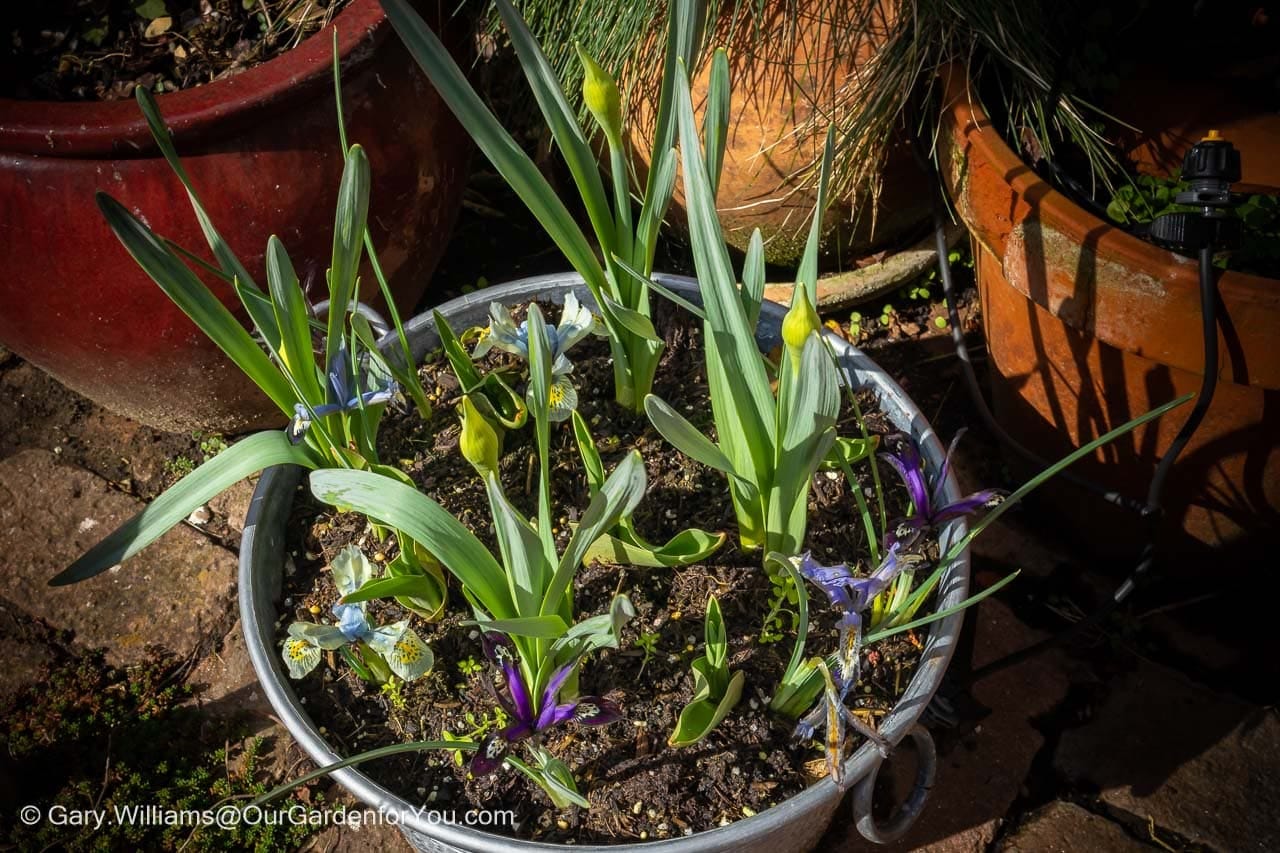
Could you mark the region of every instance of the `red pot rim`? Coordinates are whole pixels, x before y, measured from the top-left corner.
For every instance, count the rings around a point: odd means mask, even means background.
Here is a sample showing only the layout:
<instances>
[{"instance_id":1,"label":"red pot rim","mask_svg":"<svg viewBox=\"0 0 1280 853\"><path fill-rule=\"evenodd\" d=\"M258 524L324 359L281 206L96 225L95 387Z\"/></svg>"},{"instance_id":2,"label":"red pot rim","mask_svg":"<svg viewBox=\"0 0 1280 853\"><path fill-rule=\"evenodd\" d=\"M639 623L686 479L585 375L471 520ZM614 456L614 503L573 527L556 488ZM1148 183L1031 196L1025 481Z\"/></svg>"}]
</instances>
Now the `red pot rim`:
<instances>
[{"instance_id":1,"label":"red pot rim","mask_svg":"<svg viewBox=\"0 0 1280 853\"><path fill-rule=\"evenodd\" d=\"M1032 199L1042 218L1063 226L1061 230L1082 242L1088 237L1096 253L1111 253L1120 257L1132 267L1178 271L1169 280L1184 278L1194 287L1197 280L1195 261L1159 247L1105 221L1073 201L1042 178L1008 145L990 117L974 97L964 68L952 64L940 70L944 97L943 122L959 129L984 158L996 165L1014 194L1024 199ZM1219 286L1240 295L1273 304L1276 300L1276 279L1228 269L1221 277ZM971 126L983 132L964 133Z\"/></svg>"},{"instance_id":2,"label":"red pot rim","mask_svg":"<svg viewBox=\"0 0 1280 853\"><path fill-rule=\"evenodd\" d=\"M285 53L235 75L188 89L156 96L163 117L176 136L212 139L243 125L244 120L310 93L315 87L330 83L332 64L332 27L338 28L338 48L344 71L369 59L373 46L386 37L389 25L377 0L353 0L331 23ZM151 155L157 150L135 100L83 102L35 101L0 98L0 152L41 156L72 157L108 155L116 159Z\"/></svg>"}]
</instances>

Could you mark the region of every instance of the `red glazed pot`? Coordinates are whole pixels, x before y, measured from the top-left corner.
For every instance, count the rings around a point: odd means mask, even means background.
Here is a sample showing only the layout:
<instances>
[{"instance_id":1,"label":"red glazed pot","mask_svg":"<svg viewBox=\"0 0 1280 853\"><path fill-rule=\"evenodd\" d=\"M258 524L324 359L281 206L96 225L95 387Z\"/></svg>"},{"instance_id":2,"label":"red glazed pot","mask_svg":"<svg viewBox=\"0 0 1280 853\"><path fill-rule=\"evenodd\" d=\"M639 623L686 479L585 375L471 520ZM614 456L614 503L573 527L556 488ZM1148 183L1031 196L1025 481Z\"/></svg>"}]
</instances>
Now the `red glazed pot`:
<instances>
[{"instance_id":1,"label":"red glazed pot","mask_svg":"<svg viewBox=\"0 0 1280 853\"><path fill-rule=\"evenodd\" d=\"M1048 185L1006 145L991 121L971 97L962 71L951 69L938 156L952 200L971 233L989 352L995 415L1014 437L1046 458L1055 458L1177 395L1199 391L1204 366L1197 262L1156 247L1094 217ZM1280 502L1280 351L1275 342L1280 323L1280 281L1230 271L1220 277L1220 381L1208 416L1173 470L1166 495L1167 512L1171 545L1263 545L1276 541ZM1189 405L1104 448L1079 465L1079 472L1141 500L1156 463L1189 413ZM1045 491L1062 519L1100 549L1130 544L1143 533L1139 522L1080 492L1061 486ZM1245 163L1274 161L1274 138L1268 151L1243 151Z\"/></svg>"},{"instance_id":2,"label":"red glazed pot","mask_svg":"<svg viewBox=\"0 0 1280 853\"><path fill-rule=\"evenodd\" d=\"M207 249L183 188L155 147L136 102L60 103L0 100L0 316L0 341L78 392L119 413L163 429L235 432L281 419L277 411L138 267L112 233L93 202L96 189L108 192L162 235L207 257ZM264 252L271 233L281 237L313 302L325 298L324 274L331 250L334 208L343 165L332 85L332 30L327 27L287 53L235 76L156 98L190 176L218 229L264 288ZM376 0L355 0L336 17L349 141L364 145L371 162L373 179L369 220L372 237L402 311L413 310L443 250L459 207L470 143L396 38ZM208 275L205 283L248 324L230 286ZM362 276L364 296L378 306L376 281L366 263Z\"/></svg>"}]
</instances>

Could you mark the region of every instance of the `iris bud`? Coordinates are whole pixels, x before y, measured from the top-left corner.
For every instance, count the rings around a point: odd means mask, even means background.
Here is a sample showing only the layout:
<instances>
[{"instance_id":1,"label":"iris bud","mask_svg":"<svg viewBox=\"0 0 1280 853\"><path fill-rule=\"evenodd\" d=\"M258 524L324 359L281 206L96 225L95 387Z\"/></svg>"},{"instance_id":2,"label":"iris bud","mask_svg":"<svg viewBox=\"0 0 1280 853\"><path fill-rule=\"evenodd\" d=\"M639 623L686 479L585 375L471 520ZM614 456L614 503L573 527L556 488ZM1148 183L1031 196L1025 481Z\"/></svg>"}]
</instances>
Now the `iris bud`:
<instances>
[{"instance_id":1,"label":"iris bud","mask_svg":"<svg viewBox=\"0 0 1280 853\"><path fill-rule=\"evenodd\" d=\"M794 290L792 304L784 318L781 331L782 337L793 359L797 361L811 333L819 331L821 327L819 318L813 306L809 301L806 288L797 284Z\"/></svg>"},{"instance_id":2,"label":"iris bud","mask_svg":"<svg viewBox=\"0 0 1280 853\"><path fill-rule=\"evenodd\" d=\"M611 144L620 145L622 129L621 101L618 87L613 78L589 55L580 46L575 44L584 71L583 84L583 92L584 102L595 119L605 133Z\"/></svg>"},{"instance_id":3,"label":"iris bud","mask_svg":"<svg viewBox=\"0 0 1280 853\"><path fill-rule=\"evenodd\" d=\"M476 468L481 475L497 471L500 446L500 437L494 428L476 407L469 396L464 396L462 402L462 430L459 445L463 457Z\"/></svg>"}]
</instances>

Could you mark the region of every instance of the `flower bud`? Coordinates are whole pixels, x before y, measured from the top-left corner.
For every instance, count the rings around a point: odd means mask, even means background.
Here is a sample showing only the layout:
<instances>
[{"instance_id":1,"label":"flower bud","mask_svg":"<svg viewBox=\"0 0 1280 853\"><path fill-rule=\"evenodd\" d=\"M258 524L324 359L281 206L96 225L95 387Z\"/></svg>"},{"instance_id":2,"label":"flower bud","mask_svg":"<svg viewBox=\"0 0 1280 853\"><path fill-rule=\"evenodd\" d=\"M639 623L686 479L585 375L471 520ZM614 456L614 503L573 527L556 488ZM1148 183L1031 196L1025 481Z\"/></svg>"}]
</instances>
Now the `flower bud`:
<instances>
[{"instance_id":1,"label":"flower bud","mask_svg":"<svg viewBox=\"0 0 1280 853\"><path fill-rule=\"evenodd\" d=\"M794 288L792 304L783 320L781 331L782 337L794 361L798 359L811 333L819 331L821 327L820 320L808 297L806 288L798 284Z\"/></svg>"},{"instance_id":2,"label":"flower bud","mask_svg":"<svg viewBox=\"0 0 1280 853\"><path fill-rule=\"evenodd\" d=\"M462 428L459 446L463 457L474 466L481 475L497 471L500 446L500 437L494 428L476 407L469 396L464 396L462 400Z\"/></svg>"},{"instance_id":3,"label":"flower bud","mask_svg":"<svg viewBox=\"0 0 1280 853\"><path fill-rule=\"evenodd\" d=\"M622 130L621 101L618 88L613 78L589 55L579 45L575 44L584 71L583 84L583 92L584 102L612 145L620 145Z\"/></svg>"}]
</instances>

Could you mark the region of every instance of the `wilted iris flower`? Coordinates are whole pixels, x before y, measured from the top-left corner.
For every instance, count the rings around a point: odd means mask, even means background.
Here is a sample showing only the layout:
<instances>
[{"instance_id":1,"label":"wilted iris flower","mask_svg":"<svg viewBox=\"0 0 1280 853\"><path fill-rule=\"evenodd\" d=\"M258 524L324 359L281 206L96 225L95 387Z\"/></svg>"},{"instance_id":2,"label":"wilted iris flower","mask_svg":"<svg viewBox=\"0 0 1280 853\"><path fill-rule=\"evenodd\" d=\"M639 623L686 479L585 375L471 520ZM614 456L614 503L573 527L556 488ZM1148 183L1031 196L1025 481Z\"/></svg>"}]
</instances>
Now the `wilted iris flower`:
<instances>
[{"instance_id":1,"label":"wilted iris flower","mask_svg":"<svg viewBox=\"0 0 1280 853\"><path fill-rule=\"evenodd\" d=\"M1000 491L991 489L978 491L950 503L943 503L942 492L949 470L952 453L965 431L961 429L952 441L932 490L928 486L921 455L915 441L902 433L887 436L883 444L891 449L879 454L896 469L908 491L912 505L912 514L898 521L886 535L887 543L901 542L907 549L916 544L922 534L951 520L997 505L1004 498Z\"/></svg>"},{"instance_id":2,"label":"wilted iris flower","mask_svg":"<svg viewBox=\"0 0 1280 853\"><path fill-rule=\"evenodd\" d=\"M875 598L885 591L901 571L912 564L912 560L899 557L900 543L894 543L889 548L881 564L867 577L855 577L847 564L822 565L807 552L799 558L793 558L795 566L802 576L823 590L833 605L842 615L838 623L840 668L837 676L842 685L841 698L858 678L859 655L862 629L862 612L868 609Z\"/></svg>"},{"instance_id":3,"label":"wilted iris flower","mask_svg":"<svg viewBox=\"0 0 1280 853\"><path fill-rule=\"evenodd\" d=\"M288 628L288 637L283 644L282 655L292 678L301 678L313 670L320 660L322 650L334 650L349 645L363 644L383 658L390 670L405 681L414 680L430 670L434 662L433 654L410 627L408 618L386 626L374 627L368 620L365 603L335 604L332 609L338 624L331 626L297 621ZM358 589L373 576L371 564L357 547L349 546L340 553L331 566L336 587L344 597Z\"/></svg>"},{"instance_id":4,"label":"wilted iris flower","mask_svg":"<svg viewBox=\"0 0 1280 853\"><path fill-rule=\"evenodd\" d=\"M596 321L591 312L581 305L572 292L565 299L559 323L555 327L545 326L552 362L552 383L549 396L550 420L563 422L577 406L577 392L568 378L574 367L565 354L570 348L589 334L596 331ZM508 308L494 301L490 306L490 324L484 331L472 354L474 358L479 358L494 348L513 354L527 361L529 357L528 320L522 321L517 327Z\"/></svg>"},{"instance_id":5,"label":"wilted iris flower","mask_svg":"<svg viewBox=\"0 0 1280 853\"><path fill-rule=\"evenodd\" d=\"M340 343L328 367L329 397L327 402L309 409L304 403L295 403L295 414L286 431L293 444L299 443L311 425L312 416L323 417L340 412L356 411L360 408L388 403L394 398L397 388L395 381L376 358L365 357L358 377L354 374L347 342L344 338Z\"/></svg>"},{"instance_id":6,"label":"wilted iris flower","mask_svg":"<svg viewBox=\"0 0 1280 853\"><path fill-rule=\"evenodd\" d=\"M513 721L511 725L486 737L473 757L470 767L472 773L477 776L488 774L497 768L516 742L548 729L571 722L592 726L605 725L622 718L620 711L614 703L597 696L582 696L573 701L557 704L557 695L578 662L572 661L554 672L536 705L517 663L513 646L506 636L495 633L483 633L482 640L486 656L501 670L505 683L506 697L494 689L495 699Z\"/></svg>"},{"instance_id":7,"label":"wilted iris flower","mask_svg":"<svg viewBox=\"0 0 1280 853\"><path fill-rule=\"evenodd\" d=\"M899 555L900 543L894 543L889 548L881 564L868 577L856 577L846 564L824 566L807 553L793 561L802 576L822 589L841 616L838 622L839 633L838 668L832 673L821 660L816 663L824 678L824 690L820 703L798 722L795 736L806 740L812 738L817 728L825 726L828 767L835 782L843 783L843 748L845 725L851 726L875 743L882 753L887 753L888 743L870 726L864 723L845 706L846 697L859 678L862 625L862 612L868 609L875 598L887 589L900 572L912 565L913 561Z\"/></svg>"}]
</instances>

